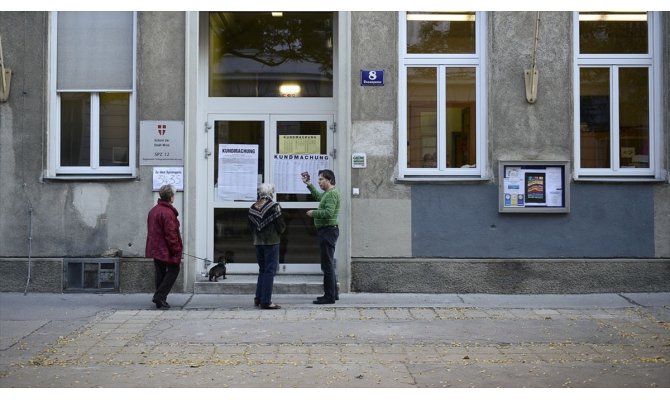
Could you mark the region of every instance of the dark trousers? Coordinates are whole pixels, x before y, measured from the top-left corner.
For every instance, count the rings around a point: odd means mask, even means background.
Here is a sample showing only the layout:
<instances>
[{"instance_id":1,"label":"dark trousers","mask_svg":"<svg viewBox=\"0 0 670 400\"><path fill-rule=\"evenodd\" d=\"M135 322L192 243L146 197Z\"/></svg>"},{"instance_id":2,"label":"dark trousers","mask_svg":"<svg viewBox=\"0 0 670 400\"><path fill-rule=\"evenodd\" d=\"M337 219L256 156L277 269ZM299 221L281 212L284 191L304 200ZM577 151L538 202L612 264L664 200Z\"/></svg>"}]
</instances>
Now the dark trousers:
<instances>
[{"instance_id":1,"label":"dark trousers","mask_svg":"<svg viewBox=\"0 0 670 400\"><path fill-rule=\"evenodd\" d=\"M153 297L154 300L160 300L165 301L175 282L179 274L180 269L178 264L170 264L166 262L154 259L155 271L155 281L156 291Z\"/></svg>"},{"instance_id":2,"label":"dark trousers","mask_svg":"<svg viewBox=\"0 0 670 400\"><path fill-rule=\"evenodd\" d=\"M278 268L279 258L279 244L274 245L256 245L256 256L259 267L259 271L256 289L256 296L259 300L261 305L272 305L272 299L271 301L274 278Z\"/></svg>"},{"instance_id":3,"label":"dark trousers","mask_svg":"<svg viewBox=\"0 0 670 400\"><path fill-rule=\"evenodd\" d=\"M324 275L324 297L328 300L335 300L337 293L337 278L334 260L334 256L336 244L339 234L339 229L336 225L335 227L329 227L319 228L317 232L320 249L321 265L321 269Z\"/></svg>"}]
</instances>

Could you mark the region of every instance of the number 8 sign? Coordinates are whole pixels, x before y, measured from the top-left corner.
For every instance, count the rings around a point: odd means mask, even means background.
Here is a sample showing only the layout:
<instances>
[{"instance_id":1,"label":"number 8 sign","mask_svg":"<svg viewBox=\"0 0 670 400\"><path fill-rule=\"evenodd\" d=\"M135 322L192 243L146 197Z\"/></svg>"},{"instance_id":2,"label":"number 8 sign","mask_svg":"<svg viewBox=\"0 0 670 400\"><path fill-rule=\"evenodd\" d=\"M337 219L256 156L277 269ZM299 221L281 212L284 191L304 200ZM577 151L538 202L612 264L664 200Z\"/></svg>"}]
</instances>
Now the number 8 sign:
<instances>
[{"instance_id":1,"label":"number 8 sign","mask_svg":"<svg viewBox=\"0 0 670 400\"><path fill-rule=\"evenodd\" d=\"M383 73L385 72L382 70L361 70L361 86L383 86L384 84Z\"/></svg>"}]
</instances>

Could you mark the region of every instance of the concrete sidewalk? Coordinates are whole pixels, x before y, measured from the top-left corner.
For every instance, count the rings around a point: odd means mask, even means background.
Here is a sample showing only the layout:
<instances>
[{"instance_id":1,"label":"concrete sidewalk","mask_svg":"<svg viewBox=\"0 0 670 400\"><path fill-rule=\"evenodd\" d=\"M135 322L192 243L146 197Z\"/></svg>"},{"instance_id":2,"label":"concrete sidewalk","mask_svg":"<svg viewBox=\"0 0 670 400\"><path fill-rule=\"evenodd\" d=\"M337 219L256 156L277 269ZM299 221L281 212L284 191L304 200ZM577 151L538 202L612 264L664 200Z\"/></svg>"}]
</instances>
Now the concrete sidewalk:
<instances>
[{"instance_id":1,"label":"concrete sidewalk","mask_svg":"<svg viewBox=\"0 0 670 400\"><path fill-rule=\"evenodd\" d=\"M0 293L0 387L465 387L670 387L670 293L637 293L569 295L398 294L344 293L336 305L318 306L311 303L313 295L274 295L273 300L284 308L275 311L254 309L252 295L170 294L171 310L156 310L149 294L70 294Z\"/></svg>"}]
</instances>

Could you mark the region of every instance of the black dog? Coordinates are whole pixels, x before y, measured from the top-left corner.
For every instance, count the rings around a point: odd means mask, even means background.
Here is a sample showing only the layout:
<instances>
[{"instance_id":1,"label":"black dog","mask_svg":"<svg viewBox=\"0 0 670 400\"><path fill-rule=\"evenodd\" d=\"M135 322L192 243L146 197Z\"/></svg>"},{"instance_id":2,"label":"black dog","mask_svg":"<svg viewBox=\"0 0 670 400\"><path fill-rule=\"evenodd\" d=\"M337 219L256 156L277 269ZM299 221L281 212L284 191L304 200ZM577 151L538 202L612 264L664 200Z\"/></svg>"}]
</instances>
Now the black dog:
<instances>
[{"instance_id":1,"label":"black dog","mask_svg":"<svg viewBox=\"0 0 670 400\"><path fill-rule=\"evenodd\" d=\"M226 262L223 256L218 258L218 263L211 267L208 273L209 277L209 281L215 280L213 281L218 283L218 277L223 277L223 279L227 279L226 276Z\"/></svg>"}]
</instances>

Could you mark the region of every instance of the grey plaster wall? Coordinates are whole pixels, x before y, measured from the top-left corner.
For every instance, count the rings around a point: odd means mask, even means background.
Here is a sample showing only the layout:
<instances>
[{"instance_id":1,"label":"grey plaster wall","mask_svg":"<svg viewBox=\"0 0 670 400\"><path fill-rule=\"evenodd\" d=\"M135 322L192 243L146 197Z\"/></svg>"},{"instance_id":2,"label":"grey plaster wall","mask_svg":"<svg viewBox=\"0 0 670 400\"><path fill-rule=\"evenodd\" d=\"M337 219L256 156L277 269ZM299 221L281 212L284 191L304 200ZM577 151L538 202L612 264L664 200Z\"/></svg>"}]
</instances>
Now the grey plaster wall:
<instances>
[{"instance_id":1,"label":"grey plaster wall","mask_svg":"<svg viewBox=\"0 0 670 400\"><path fill-rule=\"evenodd\" d=\"M656 255L659 257L670 257L670 185L666 184L670 181L670 177L667 177L665 185L657 185L655 193L655 223L656 245ZM666 171L670 170L670 77L670 45L670 26L670 12L662 12L663 20L663 25L662 29L665 40L663 44L663 72L662 76L664 77L663 90L664 112L662 112L662 122L664 129L664 167Z\"/></svg>"},{"instance_id":2,"label":"grey plaster wall","mask_svg":"<svg viewBox=\"0 0 670 400\"><path fill-rule=\"evenodd\" d=\"M46 85L47 13L29 12L1 12L0 17L0 29L5 67L12 70L11 90L9 100L0 104L0 204L0 238L0 256L6 257L27 255L30 219L29 209L33 207L37 222L48 210L39 210L41 204L51 205L57 204L60 199L57 193L41 193L42 184L40 180L46 158L43 150L45 145L46 113L45 87Z\"/></svg>"},{"instance_id":3,"label":"grey plaster wall","mask_svg":"<svg viewBox=\"0 0 670 400\"><path fill-rule=\"evenodd\" d=\"M48 12L0 12L0 33L3 39L3 56L7 67L13 69L12 90L9 101L0 104L0 199L3 205L0 216L0 257L67 257L99 257L108 252L121 250L123 257L143 257L146 234L146 213L155 204L156 196L152 191L151 167L141 167L137 178L117 180L70 180L54 179L45 175L49 147L48 106ZM140 12L138 16L137 90L138 142L139 138L139 119L184 119L184 12ZM153 287L153 274L136 276ZM9 263L16 268L21 271L21 264ZM61 271L52 271L60 277ZM32 222L32 241L30 232Z\"/></svg>"},{"instance_id":4,"label":"grey plaster wall","mask_svg":"<svg viewBox=\"0 0 670 400\"><path fill-rule=\"evenodd\" d=\"M412 249L412 235L411 212L412 208L410 200L352 199L352 230L351 257L410 257Z\"/></svg>"},{"instance_id":5,"label":"grey plaster wall","mask_svg":"<svg viewBox=\"0 0 670 400\"><path fill-rule=\"evenodd\" d=\"M537 12L497 12L489 14L489 51L487 64L489 69L488 127L490 160L493 174L497 176L497 160L570 160L572 152L572 88L571 12L540 12L539 30L536 57L536 64L539 74L537 101L533 104L527 103L525 93L524 70L531 67L534 43Z\"/></svg>"},{"instance_id":6,"label":"grey plaster wall","mask_svg":"<svg viewBox=\"0 0 670 400\"><path fill-rule=\"evenodd\" d=\"M139 33L138 52L138 68L137 79L139 92L138 107L138 120L184 120L185 106L185 12L140 12L138 16Z\"/></svg>"},{"instance_id":7,"label":"grey plaster wall","mask_svg":"<svg viewBox=\"0 0 670 400\"><path fill-rule=\"evenodd\" d=\"M656 257L663 257L670 258L670 185L666 184L655 185L654 192L654 223L655 245L655 253Z\"/></svg>"},{"instance_id":8,"label":"grey plaster wall","mask_svg":"<svg viewBox=\"0 0 670 400\"><path fill-rule=\"evenodd\" d=\"M566 214L510 214L498 212L498 188L494 185L417 186L413 188L412 201L412 257L493 258L582 258L655 257L654 228L654 187L646 184L629 184L609 185L578 183L571 186L571 211Z\"/></svg>"},{"instance_id":9,"label":"grey plaster wall","mask_svg":"<svg viewBox=\"0 0 670 400\"><path fill-rule=\"evenodd\" d=\"M360 189L360 195L351 199L351 257L391 256L402 257L411 255L411 216L410 187L395 184L394 179L397 174L397 116L398 26L398 14L394 12L352 12L352 28L351 73L352 77L351 90L351 152L367 154L367 167L362 169L351 169L351 187ZM384 87L360 86L360 73L362 69L384 70Z\"/></svg>"},{"instance_id":10,"label":"grey plaster wall","mask_svg":"<svg viewBox=\"0 0 670 400\"><path fill-rule=\"evenodd\" d=\"M364 169L351 169L351 186L361 188L361 198L378 198L382 199L409 198L409 189L395 184L394 180L397 164L397 96L398 88L396 78L398 71L398 14L394 12L355 12L351 18L352 39L351 60L351 117L352 121L351 132L351 152L366 152L368 166ZM384 70L384 87L360 86L360 73L362 69Z\"/></svg>"}]
</instances>

